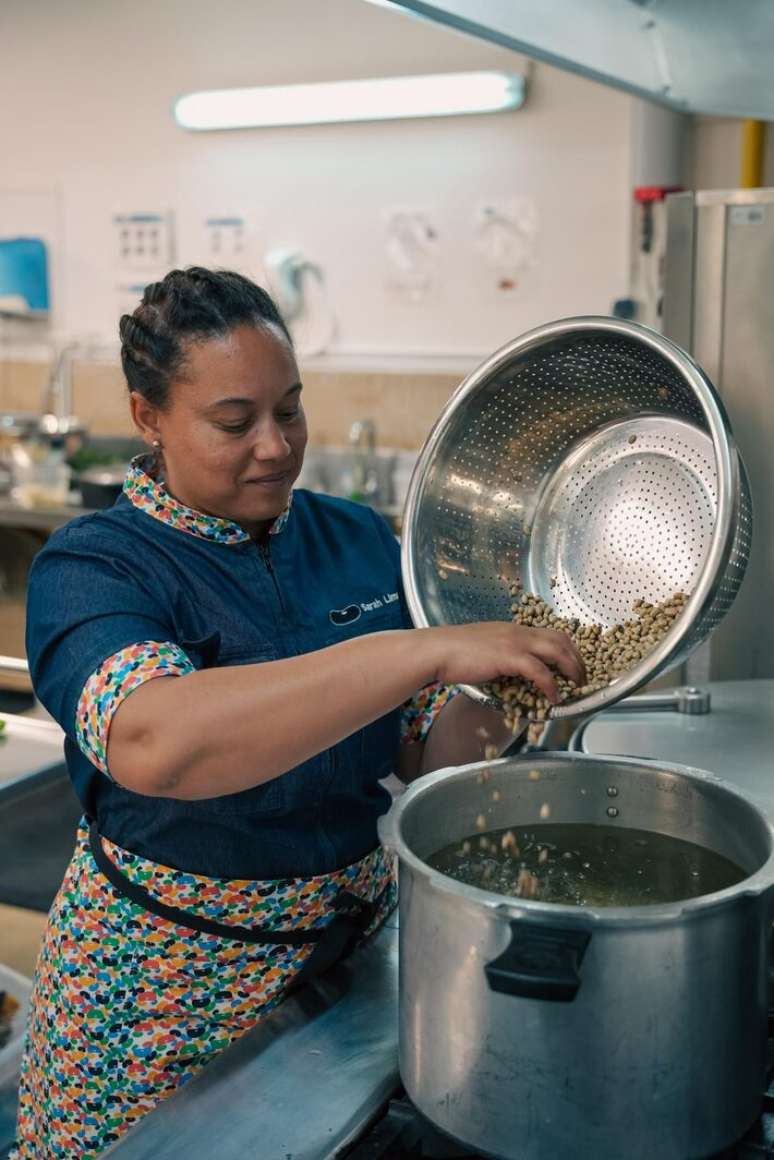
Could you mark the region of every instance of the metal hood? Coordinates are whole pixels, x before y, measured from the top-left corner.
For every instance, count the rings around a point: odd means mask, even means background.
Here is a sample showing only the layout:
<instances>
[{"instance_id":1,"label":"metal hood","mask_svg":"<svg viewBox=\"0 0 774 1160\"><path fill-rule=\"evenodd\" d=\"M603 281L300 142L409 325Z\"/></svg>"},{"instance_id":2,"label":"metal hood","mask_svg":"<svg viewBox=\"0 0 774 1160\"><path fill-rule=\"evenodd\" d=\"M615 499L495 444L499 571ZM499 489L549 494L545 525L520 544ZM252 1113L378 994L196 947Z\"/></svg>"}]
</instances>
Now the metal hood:
<instances>
[{"instance_id":1,"label":"metal hood","mask_svg":"<svg viewBox=\"0 0 774 1160\"><path fill-rule=\"evenodd\" d=\"M394 0L395 5L473 35L685 112L774 120L774 2L770 0L443 0Z\"/></svg>"}]
</instances>

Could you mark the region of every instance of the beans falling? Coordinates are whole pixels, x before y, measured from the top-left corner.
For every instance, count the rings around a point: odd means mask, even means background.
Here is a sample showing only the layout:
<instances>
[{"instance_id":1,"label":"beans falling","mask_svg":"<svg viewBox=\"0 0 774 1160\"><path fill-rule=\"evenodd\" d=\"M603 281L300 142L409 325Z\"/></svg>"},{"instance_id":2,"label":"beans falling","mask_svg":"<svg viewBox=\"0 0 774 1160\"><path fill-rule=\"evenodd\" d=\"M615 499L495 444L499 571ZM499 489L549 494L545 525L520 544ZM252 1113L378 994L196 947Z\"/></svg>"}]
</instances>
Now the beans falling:
<instances>
[{"instance_id":1,"label":"beans falling","mask_svg":"<svg viewBox=\"0 0 774 1160\"><path fill-rule=\"evenodd\" d=\"M600 624L583 624L576 618L562 618L539 596L521 592L517 584L511 584L510 593L514 600L511 610L514 623L528 627L549 628L570 635L586 666L586 684L580 686L560 673L554 674L560 702L566 702L595 693L633 667L658 645L685 608L689 596L680 591L658 605L639 598L633 605L634 617L605 630ZM541 729L551 708L547 698L532 682L519 677L503 678L487 686L487 690L500 698L504 706L506 725L515 733L521 730L521 720L526 717L535 734Z\"/></svg>"},{"instance_id":2,"label":"beans falling","mask_svg":"<svg viewBox=\"0 0 774 1160\"><path fill-rule=\"evenodd\" d=\"M538 892L539 882L538 878L523 866L518 873L515 893L517 897L535 898Z\"/></svg>"}]
</instances>

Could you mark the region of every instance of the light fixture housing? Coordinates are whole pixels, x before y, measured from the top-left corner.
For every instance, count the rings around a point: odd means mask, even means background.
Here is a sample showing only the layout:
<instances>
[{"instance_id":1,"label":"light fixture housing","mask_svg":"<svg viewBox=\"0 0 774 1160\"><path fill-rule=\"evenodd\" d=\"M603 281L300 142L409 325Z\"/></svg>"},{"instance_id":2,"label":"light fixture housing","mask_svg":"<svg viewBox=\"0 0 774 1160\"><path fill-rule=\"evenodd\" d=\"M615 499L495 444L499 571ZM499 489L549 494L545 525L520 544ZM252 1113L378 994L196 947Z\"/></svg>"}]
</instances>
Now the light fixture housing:
<instances>
[{"instance_id":1,"label":"light fixture housing","mask_svg":"<svg viewBox=\"0 0 774 1160\"><path fill-rule=\"evenodd\" d=\"M525 78L518 74L489 71L478 71L260 87L202 91L181 96L174 104L174 118L184 128L197 131L263 127L293 126L491 113L516 109L525 102Z\"/></svg>"}]
</instances>

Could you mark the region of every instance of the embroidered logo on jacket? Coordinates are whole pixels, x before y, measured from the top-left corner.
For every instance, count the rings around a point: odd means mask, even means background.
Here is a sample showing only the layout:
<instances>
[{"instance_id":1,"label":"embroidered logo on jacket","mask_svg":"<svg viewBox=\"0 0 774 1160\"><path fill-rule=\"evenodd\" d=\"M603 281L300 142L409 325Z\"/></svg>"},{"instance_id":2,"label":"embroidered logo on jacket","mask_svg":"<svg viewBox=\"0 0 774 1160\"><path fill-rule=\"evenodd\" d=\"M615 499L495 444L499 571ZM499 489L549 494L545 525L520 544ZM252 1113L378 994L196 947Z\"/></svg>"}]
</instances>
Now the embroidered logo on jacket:
<instances>
[{"instance_id":1,"label":"embroidered logo on jacket","mask_svg":"<svg viewBox=\"0 0 774 1160\"><path fill-rule=\"evenodd\" d=\"M361 615L361 609L359 605L353 604L342 609L329 611L329 618L331 623L337 626L343 626L355 622Z\"/></svg>"},{"instance_id":2,"label":"embroidered logo on jacket","mask_svg":"<svg viewBox=\"0 0 774 1160\"><path fill-rule=\"evenodd\" d=\"M331 623L337 626L343 626L353 623L358 620L363 612L371 612L398 601L398 592L384 594L369 601L362 602L358 604L354 603L343 608L329 611L329 618Z\"/></svg>"}]
</instances>

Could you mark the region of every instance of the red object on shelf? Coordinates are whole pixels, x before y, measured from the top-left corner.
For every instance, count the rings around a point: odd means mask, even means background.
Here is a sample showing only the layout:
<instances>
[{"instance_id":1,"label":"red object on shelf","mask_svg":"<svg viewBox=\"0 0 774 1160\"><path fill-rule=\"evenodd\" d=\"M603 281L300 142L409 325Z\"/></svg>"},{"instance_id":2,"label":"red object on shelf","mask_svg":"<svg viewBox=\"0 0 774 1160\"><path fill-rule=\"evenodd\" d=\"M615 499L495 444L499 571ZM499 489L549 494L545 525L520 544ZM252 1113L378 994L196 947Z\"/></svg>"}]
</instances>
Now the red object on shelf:
<instances>
[{"instance_id":1,"label":"red object on shelf","mask_svg":"<svg viewBox=\"0 0 774 1160\"><path fill-rule=\"evenodd\" d=\"M678 186L670 187L644 186L634 188L634 196L636 201L641 204L649 204L664 200L668 194L682 192L684 188Z\"/></svg>"}]
</instances>

